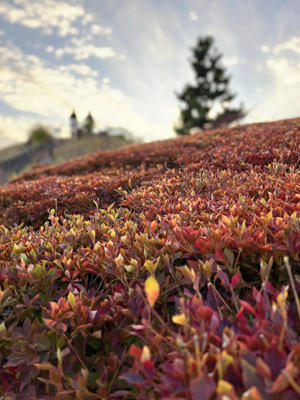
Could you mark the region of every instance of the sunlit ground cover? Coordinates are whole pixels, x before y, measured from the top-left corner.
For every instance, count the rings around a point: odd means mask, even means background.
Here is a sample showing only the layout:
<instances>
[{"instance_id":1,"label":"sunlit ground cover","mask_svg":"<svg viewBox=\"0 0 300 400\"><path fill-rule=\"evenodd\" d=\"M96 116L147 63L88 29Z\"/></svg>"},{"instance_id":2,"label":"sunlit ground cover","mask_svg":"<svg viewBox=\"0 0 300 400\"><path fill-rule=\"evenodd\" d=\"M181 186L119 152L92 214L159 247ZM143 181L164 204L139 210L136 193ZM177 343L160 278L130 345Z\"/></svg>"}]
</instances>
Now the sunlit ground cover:
<instances>
[{"instance_id":1,"label":"sunlit ground cover","mask_svg":"<svg viewBox=\"0 0 300 400\"><path fill-rule=\"evenodd\" d=\"M99 152L56 166L35 168L0 190L0 383L0 395L5 399L117 399L264 400L273 399L296 400L300 398L300 264L299 260L300 242L300 119L203 132L183 138L133 146L115 151Z\"/></svg>"}]
</instances>

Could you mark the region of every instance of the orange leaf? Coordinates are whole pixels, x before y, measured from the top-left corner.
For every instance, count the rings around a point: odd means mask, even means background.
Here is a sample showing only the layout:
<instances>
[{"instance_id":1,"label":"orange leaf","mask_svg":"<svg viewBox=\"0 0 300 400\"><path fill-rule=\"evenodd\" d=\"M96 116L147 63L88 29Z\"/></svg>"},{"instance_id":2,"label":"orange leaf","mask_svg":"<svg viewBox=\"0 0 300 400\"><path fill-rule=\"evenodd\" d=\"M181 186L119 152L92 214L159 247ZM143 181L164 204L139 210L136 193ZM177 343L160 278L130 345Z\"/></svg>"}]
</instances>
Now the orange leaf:
<instances>
[{"instance_id":1,"label":"orange leaf","mask_svg":"<svg viewBox=\"0 0 300 400\"><path fill-rule=\"evenodd\" d=\"M151 230L155 230L156 226L157 228L157 223L155 220L151 222L150 227Z\"/></svg>"},{"instance_id":2,"label":"orange leaf","mask_svg":"<svg viewBox=\"0 0 300 400\"><path fill-rule=\"evenodd\" d=\"M148 301L151 307L153 307L159 295L160 289L159 284L156 279L152 276L150 276L145 282L145 290L147 298Z\"/></svg>"},{"instance_id":3,"label":"orange leaf","mask_svg":"<svg viewBox=\"0 0 300 400\"><path fill-rule=\"evenodd\" d=\"M135 359L140 360L142 353L143 350L139 347L133 344L132 344L129 349L128 354L135 358Z\"/></svg>"}]
</instances>

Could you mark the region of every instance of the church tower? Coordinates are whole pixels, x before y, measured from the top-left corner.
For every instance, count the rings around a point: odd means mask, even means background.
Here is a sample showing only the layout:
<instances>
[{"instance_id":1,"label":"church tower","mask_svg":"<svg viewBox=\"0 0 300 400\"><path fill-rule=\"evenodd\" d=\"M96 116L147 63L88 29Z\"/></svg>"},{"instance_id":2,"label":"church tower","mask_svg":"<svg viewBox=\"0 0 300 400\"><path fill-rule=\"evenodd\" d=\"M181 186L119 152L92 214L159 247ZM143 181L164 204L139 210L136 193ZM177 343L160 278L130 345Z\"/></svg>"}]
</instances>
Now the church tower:
<instances>
[{"instance_id":1,"label":"church tower","mask_svg":"<svg viewBox=\"0 0 300 400\"><path fill-rule=\"evenodd\" d=\"M70 121L71 137L77 139L78 137L78 124L76 114L74 110L73 111L70 117Z\"/></svg>"}]
</instances>

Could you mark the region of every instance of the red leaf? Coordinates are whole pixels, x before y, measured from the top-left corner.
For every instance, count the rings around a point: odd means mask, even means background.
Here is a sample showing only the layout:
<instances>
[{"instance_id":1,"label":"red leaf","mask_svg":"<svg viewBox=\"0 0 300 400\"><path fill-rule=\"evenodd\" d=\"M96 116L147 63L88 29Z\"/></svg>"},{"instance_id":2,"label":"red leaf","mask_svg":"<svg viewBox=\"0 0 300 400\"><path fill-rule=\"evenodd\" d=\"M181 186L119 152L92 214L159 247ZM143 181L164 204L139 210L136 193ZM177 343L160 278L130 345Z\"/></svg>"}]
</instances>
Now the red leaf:
<instances>
[{"instance_id":1,"label":"red leaf","mask_svg":"<svg viewBox=\"0 0 300 400\"><path fill-rule=\"evenodd\" d=\"M220 250L216 249L215 251L215 255L217 259L223 261L223 262L225 261L225 257L223 252Z\"/></svg>"},{"instance_id":2,"label":"red leaf","mask_svg":"<svg viewBox=\"0 0 300 400\"><path fill-rule=\"evenodd\" d=\"M240 282L241 278L238 272L232 277L231 283L233 287L233 288Z\"/></svg>"},{"instance_id":3,"label":"red leaf","mask_svg":"<svg viewBox=\"0 0 300 400\"><path fill-rule=\"evenodd\" d=\"M152 380L154 378L155 372L154 363L150 360L148 360L143 363L143 369L145 374L147 378L148 379Z\"/></svg>"},{"instance_id":4,"label":"red leaf","mask_svg":"<svg viewBox=\"0 0 300 400\"><path fill-rule=\"evenodd\" d=\"M213 314L213 310L210 307L206 306L199 306L197 310L197 314L203 319L206 320L210 320Z\"/></svg>"},{"instance_id":5,"label":"red leaf","mask_svg":"<svg viewBox=\"0 0 300 400\"><path fill-rule=\"evenodd\" d=\"M244 310L248 311L250 313L254 316L258 315L257 314L254 308L248 303L246 301L240 300L240 302Z\"/></svg>"},{"instance_id":6,"label":"red leaf","mask_svg":"<svg viewBox=\"0 0 300 400\"><path fill-rule=\"evenodd\" d=\"M203 375L191 381L190 388L191 396L192 400L210 400L216 389L216 385L213 379L203 374Z\"/></svg>"}]
</instances>

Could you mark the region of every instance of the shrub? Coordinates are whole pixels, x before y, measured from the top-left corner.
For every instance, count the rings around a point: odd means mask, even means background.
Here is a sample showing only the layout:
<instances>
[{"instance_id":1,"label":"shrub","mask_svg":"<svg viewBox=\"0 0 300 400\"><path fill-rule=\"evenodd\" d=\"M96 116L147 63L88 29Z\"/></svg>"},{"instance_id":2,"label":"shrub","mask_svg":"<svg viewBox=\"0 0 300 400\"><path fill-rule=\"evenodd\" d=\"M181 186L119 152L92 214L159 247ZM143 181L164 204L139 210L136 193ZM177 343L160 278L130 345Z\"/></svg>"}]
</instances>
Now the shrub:
<instances>
[{"instance_id":1,"label":"shrub","mask_svg":"<svg viewBox=\"0 0 300 400\"><path fill-rule=\"evenodd\" d=\"M42 126L38 126L34 128L33 128L30 133L28 142L33 145L41 145L51 141L52 140L52 136L49 130L46 128Z\"/></svg>"},{"instance_id":2,"label":"shrub","mask_svg":"<svg viewBox=\"0 0 300 400\"><path fill-rule=\"evenodd\" d=\"M0 356L0 394L8 398L25 399L199 399L298 399L300 390L299 338L300 324L299 292L300 288L299 259L300 246L299 195L300 182L298 157L300 124L299 119L281 122L214 131L162 143L133 146L127 149L94 154L59 166L45 167L30 172L1 190L0 201L2 223L0 241Z\"/></svg>"}]
</instances>

